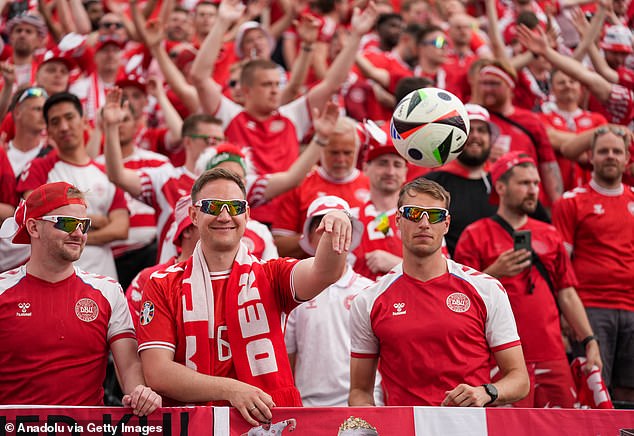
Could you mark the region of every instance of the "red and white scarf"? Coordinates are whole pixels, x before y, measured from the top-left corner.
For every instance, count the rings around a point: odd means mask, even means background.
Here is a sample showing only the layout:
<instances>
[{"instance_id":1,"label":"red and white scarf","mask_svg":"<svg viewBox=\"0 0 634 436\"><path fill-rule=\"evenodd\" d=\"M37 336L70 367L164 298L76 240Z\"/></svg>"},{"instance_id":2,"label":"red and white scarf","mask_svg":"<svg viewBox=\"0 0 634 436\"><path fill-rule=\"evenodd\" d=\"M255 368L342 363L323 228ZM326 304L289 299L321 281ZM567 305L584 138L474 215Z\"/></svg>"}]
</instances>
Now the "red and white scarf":
<instances>
[{"instance_id":1,"label":"red and white scarf","mask_svg":"<svg viewBox=\"0 0 634 436\"><path fill-rule=\"evenodd\" d=\"M226 285L226 296L225 317L233 362L238 380L260 388L272 396L277 406L297 407L302 405L299 391L295 388L280 322L280 313L276 305L271 304L270 295L261 294L257 282L261 266L257 258L249 254L246 246L241 242ZM212 346L214 335L214 299L212 285L206 261L199 242L186 264L182 282L184 332L186 337L186 366L206 375L215 375L215 351ZM269 289L268 284L262 283L263 291Z\"/></svg>"}]
</instances>

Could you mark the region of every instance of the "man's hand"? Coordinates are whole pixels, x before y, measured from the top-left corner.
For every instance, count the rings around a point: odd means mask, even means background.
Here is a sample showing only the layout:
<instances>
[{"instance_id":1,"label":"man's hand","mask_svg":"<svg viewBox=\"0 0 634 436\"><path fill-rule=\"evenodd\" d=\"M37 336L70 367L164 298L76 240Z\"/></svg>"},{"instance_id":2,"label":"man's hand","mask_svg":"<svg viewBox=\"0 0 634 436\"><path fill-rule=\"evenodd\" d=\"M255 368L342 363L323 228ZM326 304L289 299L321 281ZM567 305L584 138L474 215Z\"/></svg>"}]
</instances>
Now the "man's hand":
<instances>
[{"instance_id":1,"label":"man's hand","mask_svg":"<svg viewBox=\"0 0 634 436\"><path fill-rule=\"evenodd\" d=\"M350 218L342 211L332 211L325 215L317 229L317 233L323 232L331 234L332 238L332 248L338 255L348 251L351 243L352 229Z\"/></svg>"},{"instance_id":2,"label":"man's hand","mask_svg":"<svg viewBox=\"0 0 634 436\"><path fill-rule=\"evenodd\" d=\"M370 1L367 7L361 12L360 8L355 8L351 20L351 33L359 37L361 37L370 32L373 28L375 24L378 13L374 2Z\"/></svg>"},{"instance_id":3,"label":"man's hand","mask_svg":"<svg viewBox=\"0 0 634 436\"><path fill-rule=\"evenodd\" d=\"M247 422L253 426L257 426L263 423L269 423L272 417L271 409L276 406L272 399L272 397L260 389L245 383L235 380L235 387L232 388L228 399L232 406L238 410Z\"/></svg>"},{"instance_id":4,"label":"man's hand","mask_svg":"<svg viewBox=\"0 0 634 436\"><path fill-rule=\"evenodd\" d=\"M161 42L165 39L165 35L164 26L160 19L153 19L146 22L145 28L139 30L141 37L147 46L151 49L158 47Z\"/></svg>"},{"instance_id":5,"label":"man's hand","mask_svg":"<svg viewBox=\"0 0 634 436\"><path fill-rule=\"evenodd\" d=\"M150 74L148 78L146 87L148 95L158 98L158 95L164 93L163 80L159 75L155 74Z\"/></svg>"},{"instance_id":6,"label":"man's hand","mask_svg":"<svg viewBox=\"0 0 634 436\"><path fill-rule=\"evenodd\" d=\"M315 17L311 15L307 14L300 15L298 20L293 20L293 24L295 27L300 41L304 43L309 45L315 43L317 40L319 35L320 21Z\"/></svg>"},{"instance_id":7,"label":"man's hand","mask_svg":"<svg viewBox=\"0 0 634 436\"><path fill-rule=\"evenodd\" d=\"M4 86L12 87L16 80L15 70L14 65L9 62L0 62L0 73L4 80Z\"/></svg>"},{"instance_id":8,"label":"man's hand","mask_svg":"<svg viewBox=\"0 0 634 436\"><path fill-rule=\"evenodd\" d=\"M150 414L158 408L162 406L162 397L148 387L141 385L137 385L133 391L129 394L123 396L122 402L124 407L130 407L133 409L133 413L138 416L145 416Z\"/></svg>"},{"instance_id":9,"label":"man's hand","mask_svg":"<svg viewBox=\"0 0 634 436\"><path fill-rule=\"evenodd\" d=\"M101 118L104 126L106 127L120 124L122 122L124 115L124 111L121 105L122 92L120 88L115 87L106 94L106 102L101 111ZM129 101L123 104L127 108Z\"/></svg>"},{"instance_id":10,"label":"man's hand","mask_svg":"<svg viewBox=\"0 0 634 436\"><path fill-rule=\"evenodd\" d=\"M511 277L516 275L531 265L531 252L525 249L517 250L509 249L501 254L494 263L485 269L484 272L496 278L507 277Z\"/></svg>"},{"instance_id":11,"label":"man's hand","mask_svg":"<svg viewBox=\"0 0 634 436\"><path fill-rule=\"evenodd\" d=\"M328 101L325 106L324 110L320 113L319 108L313 108L313 126L317 137L326 142L334 130L339 116L339 108L337 104L331 101Z\"/></svg>"},{"instance_id":12,"label":"man's hand","mask_svg":"<svg viewBox=\"0 0 634 436\"><path fill-rule=\"evenodd\" d=\"M446 396L440 406L469 407L482 407L492 399L482 386L473 387L467 384L460 384L450 391L446 391Z\"/></svg>"},{"instance_id":13,"label":"man's hand","mask_svg":"<svg viewBox=\"0 0 634 436\"><path fill-rule=\"evenodd\" d=\"M543 56L550 45L549 39L542 29L538 25L533 31L521 23L517 28L518 41L528 50L533 53Z\"/></svg>"},{"instance_id":14,"label":"man's hand","mask_svg":"<svg viewBox=\"0 0 634 436\"><path fill-rule=\"evenodd\" d=\"M587 360L585 364L582 368L583 372L587 374L591 372L594 366L598 367L599 371L602 371L603 365L601 358L600 353L599 343L595 340L591 340L586 346L585 353Z\"/></svg>"},{"instance_id":15,"label":"man's hand","mask_svg":"<svg viewBox=\"0 0 634 436\"><path fill-rule=\"evenodd\" d=\"M369 269L374 273L385 273L389 271L403 259L393 254L383 250L373 250L373 251L366 253L365 256L366 263Z\"/></svg>"},{"instance_id":16,"label":"man's hand","mask_svg":"<svg viewBox=\"0 0 634 436\"><path fill-rule=\"evenodd\" d=\"M220 4L218 11L218 18L223 20L228 23L233 23L239 20L242 16L244 12L246 7L241 0L223 0Z\"/></svg>"}]
</instances>

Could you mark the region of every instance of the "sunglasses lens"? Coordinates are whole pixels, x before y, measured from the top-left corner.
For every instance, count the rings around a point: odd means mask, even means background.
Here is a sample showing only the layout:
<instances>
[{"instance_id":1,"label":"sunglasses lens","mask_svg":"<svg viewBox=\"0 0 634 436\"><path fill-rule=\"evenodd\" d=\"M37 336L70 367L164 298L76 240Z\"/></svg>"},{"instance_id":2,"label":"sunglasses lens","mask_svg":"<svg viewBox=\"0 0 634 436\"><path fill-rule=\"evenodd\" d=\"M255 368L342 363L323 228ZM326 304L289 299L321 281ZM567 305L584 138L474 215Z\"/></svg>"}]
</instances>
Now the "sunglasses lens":
<instances>
[{"instance_id":1,"label":"sunglasses lens","mask_svg":"<svg viewBox=\"0 0 634 436\"><path fill-rule=\"evenodd\" d=\"M428 209L427 211L430 223L434 224L440 222L444 220L446 215L444 210L438 209Z\"/></svg>"},{"instance_id":2,"label":"sunglasses lens","mask_svg":"<svg viewBox=\"0 0 634 436\"><path fill-rule=\"evenodd\" d=\"M226 201L222 200L206 199L201 201L201 208L202 212L216 216L220 215L220 214L225 206L230 216L235 216L240 215L246 212L246 201L236 200L230 200Z\"/></svg>"},{"instance_id":3,"label":"sunglasses lens","mask_svg":"<svg viewBox=\"0 0 634 436\"><path fill-rule=\"evenodd\" d=\"M419 222L422 218L423 214L423 210L422 208L410 207L406 207L404 208L403 209L403 216L407 219L414 222Z\"/></svg>"},{"instance_id":4,"label":"sunglasses lens","mask_svg":"<svg viewBox=\"0 0 634 436\"><path fill-rule=\"evenodd\" d=\"M81 226L82 233L86 234L90 226L90 219L81 219L70 217L58 217L54 227L65 232L70 233L74 232L78 226Z\"/></svg>"}]
</instances>

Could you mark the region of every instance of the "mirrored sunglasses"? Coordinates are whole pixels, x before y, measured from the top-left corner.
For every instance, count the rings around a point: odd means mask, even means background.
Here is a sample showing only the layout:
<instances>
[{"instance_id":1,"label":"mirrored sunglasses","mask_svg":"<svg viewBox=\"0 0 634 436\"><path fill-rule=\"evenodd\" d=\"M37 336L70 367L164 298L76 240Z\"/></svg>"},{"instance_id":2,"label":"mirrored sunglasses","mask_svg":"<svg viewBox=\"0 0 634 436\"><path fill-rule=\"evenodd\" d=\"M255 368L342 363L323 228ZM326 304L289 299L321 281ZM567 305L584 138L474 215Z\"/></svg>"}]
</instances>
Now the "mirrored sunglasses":
<instances>
[{"instance_id":1,"label":"mirrored sunglasses","mask_svg":"<svg viewBox=\"0 0 634 436\"><path fill-rule=\"evenodd\" d=\"M82 233L86 234L90 228L91 222L91 218L80 218L69 216L51 215L53 216L43 216L37 219L47 221L54 223L55 228L63 231L68 233L72 233L80 226Z\"/></svg>"},{"instance_id":2,"label":"mirrored sunglasses","mask_svg":"<svg viewBox=\"0 0 634 436\"><path fill-rule=\"evenodd\" d=\"M247 200L234 199L230 200L208 199L201 199L196 202L195 206L200 208L203 213L218 216L225 207L230 216L237 216L245 213L248 205Z\"/></svg>"},{"instance_id":3,"label":"mirrored sunglasses","mask_svg":"<svg viewBox=\"0 0 634 436\"><path fill-rule=\"evenodd\" d=\"M17 102L17 104L21 103L27 99L30 98L37 97L41 97L48 98L48 95L44 89L39 87L32 87L24 90L20 96Z\"/></svg>"},{"instance_id":4,"label":"mirrored sunglasses","mask_svg":"<svg viewBox=\"0 0 634 436\"><path fill-rule=\"evenodd\" d=\"M447 42L444 36L437 36L436 38L432 40L423 41L419 44L426 46L433 46L440 49L446 46Z\"/></svg>"},{"instance_id":5,"label":"mirrored sunglasses","mask_svg":"<svg viewBox=\"0 0 634 436\"><path fill-rule=\"evenodd\" d=\"M399 211L402 217L410 221L417 223L421 221L424 215L426 216L430 224L436 224L445 221L449 213L448 209L436 207L425 207L410 205L404 205L399 208Z\"/></svg>"}]
</instances>

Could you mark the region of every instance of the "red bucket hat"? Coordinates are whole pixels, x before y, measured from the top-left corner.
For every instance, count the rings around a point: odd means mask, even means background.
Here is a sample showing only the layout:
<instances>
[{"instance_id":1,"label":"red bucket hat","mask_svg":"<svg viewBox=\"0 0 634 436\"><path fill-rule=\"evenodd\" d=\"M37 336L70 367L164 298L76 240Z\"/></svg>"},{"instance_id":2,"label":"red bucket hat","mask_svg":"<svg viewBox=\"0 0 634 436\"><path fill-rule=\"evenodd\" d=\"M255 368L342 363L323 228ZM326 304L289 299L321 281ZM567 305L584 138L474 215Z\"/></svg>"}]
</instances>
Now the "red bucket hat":
<instances>
[{"instance_id":1,"label":"red bucket hat","mask_svg":"<svg viewBox=\"0 0 634 436\"><path fill-rule=\"evenodd\" d=\"M70 184L65 182L54 182L45 184L37 188L30 193L26 200L22 200L15 212L14 216L4 221L0 230L0 238L7 238L12 237L12 242L16 244L30 244L30 237L26 229L26 223L28 219L41 217L53 210L71 204L79 204L87 207L84 199L80 197L69 196L69 190L77 190L77 188Z\"/></svg>"}]
</instances>

